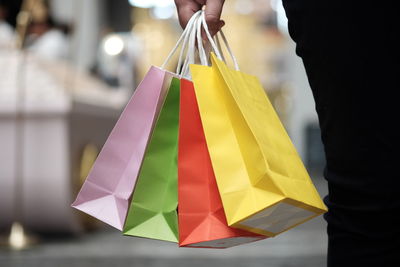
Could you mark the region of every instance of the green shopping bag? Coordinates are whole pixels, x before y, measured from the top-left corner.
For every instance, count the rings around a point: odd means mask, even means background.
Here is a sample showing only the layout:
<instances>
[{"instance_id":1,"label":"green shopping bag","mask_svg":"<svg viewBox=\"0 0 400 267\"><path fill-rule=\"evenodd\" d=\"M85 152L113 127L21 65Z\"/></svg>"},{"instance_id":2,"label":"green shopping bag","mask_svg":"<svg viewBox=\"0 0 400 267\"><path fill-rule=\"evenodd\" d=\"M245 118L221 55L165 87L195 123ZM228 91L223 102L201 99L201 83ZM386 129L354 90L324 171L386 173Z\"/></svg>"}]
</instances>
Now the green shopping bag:
<instances>
[{"instance_id":1,"label":"green shopping bag","mask_svg":"<svg viewBox=\"0 0 400 267\"><path fill-rule=\"evenodd\" d=\"M180 84L180 79L173 78L167 95L158 119L155 125L152 136L147 147L147 149L132 197L131 204L128 212L123 231L123 235L128 235L162 240L174 242L178 242L178 230L177 207L178 202L177 187L177 163L178 139Z\"/></svg>"}]
</instances>

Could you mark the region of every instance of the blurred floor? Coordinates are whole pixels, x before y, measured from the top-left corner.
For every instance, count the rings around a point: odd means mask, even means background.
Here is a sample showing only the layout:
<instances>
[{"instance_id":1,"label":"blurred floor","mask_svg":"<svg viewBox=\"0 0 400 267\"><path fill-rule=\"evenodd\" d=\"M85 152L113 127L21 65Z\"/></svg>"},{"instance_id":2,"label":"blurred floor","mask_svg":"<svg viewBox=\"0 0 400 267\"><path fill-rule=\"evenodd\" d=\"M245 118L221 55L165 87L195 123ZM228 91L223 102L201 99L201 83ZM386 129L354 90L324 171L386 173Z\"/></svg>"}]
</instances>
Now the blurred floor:
<instances>
[{"instance_id":1,"label":"blurred floor","mask_svg":"<svg viewBox=\"0 0 400 267\"><path fill-rule=\"evenodd\" d=\"M121 236L119 232L110 228L105 231L84 235L78 238L58 239L47 240L39 245L28 250L20 252L0 250L0 267L6 267L105 267L139 267L143 266L154 267L178 267L183 266L198 267L203 266L212 267L216 266L221 267L257 266L274 267L321 267L326 266L325 260L326 256L327 239L325 233L326 224L321 216L276 237L251 244L223 250L184 248L177 248L176 244L151 240ZM326 183L321 177L313 181L322 197L327 194Z\"/></svg>"}]
</instances>

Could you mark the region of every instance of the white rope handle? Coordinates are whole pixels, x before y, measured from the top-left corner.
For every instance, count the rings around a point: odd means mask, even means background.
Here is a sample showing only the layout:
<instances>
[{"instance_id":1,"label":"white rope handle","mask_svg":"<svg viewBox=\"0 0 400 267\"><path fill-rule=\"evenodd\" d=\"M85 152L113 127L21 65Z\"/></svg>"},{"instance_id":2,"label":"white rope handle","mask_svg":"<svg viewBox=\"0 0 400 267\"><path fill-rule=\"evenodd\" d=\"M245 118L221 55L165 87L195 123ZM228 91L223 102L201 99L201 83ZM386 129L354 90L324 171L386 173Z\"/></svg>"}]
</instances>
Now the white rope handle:
<instances>
[{"instance_id":1,"label":"white rope handle","mask_svg":"<svg viewBox=\"0 0 400 267\"><path fill-rule=\"evenodd\" d=\"M235 68L235 70L239 71L240 70L238 62L231 49L229 44L223 31L221 29L218 34L221 35L222 38L226 48L234 64Z\"/></svg>"},{"instance_id":2,"label":"white rope handle","mask_svg":"<svg viewBox=\"0 0 400 267\"><path fill-rule=\"evenodd\" d=\"M212 47L214 52L215 52L217 57L221 60L222 60L222 57L218 48L213 40L208 28L208 26L205 19L205 13L202 11L201 15L202 25L205 31L207 37Z\"/></svg>"},{"instance_id":3,"label":"white rope handle","mask_svg":"<svg viewBox=\"0 0 400 267\"><path fill-rule=\"evenodd\" d=\"M187 59L188 53L192 51L190 51L190 47L188 44L190 37L191 32L195 29L195 26L197 21L201 14L201 11L197 11L192 17L188 23L188 26L186 27L188 30L186 34L182 48L180 52L178 62L176 68L176 73L182 76L183 71L183 67L184 63ZM186 56L185 60L182 66L183 53L184 55L185 50L187 50L186 52ZM190 21L190 26L189 24Z\"/></svg>"},{"instance_id":4,"label":"white rope handle","mask_svg":"<svg viewBox=\"0 0 400 267\"><path fill-rule=\"evenodd\" d=\"M201 21L198 17L197 17L193 24L193 26L189 34L188 33L189 38L189 42L185 61L181 70L180 77L184 77L190 79L190 74L189 65L195 63L195 62L196 39L198 26Z\"/></svg>"},{"instance_id":5,"label":"white rope handle","mask_svg":"<svg viewBox=\"0 0 400 267\"><path fill-rule=\"evenodd\" d=\"M180 63L181 65L183 52L185 48L189 34L191 31L194 23L201 14L201 11L198 11L191 17L186 26L183 32L172 50L169 54L164 62L161 66L161 69L165 69L165 67L168 63L179 47L183 40L183 44L181 50L178 64L176 73L177 72L178 74Z\"/></svg>"},{"instance_id":6,"label":"white rope handle","mask_svg":"<svg viewBox=\"0 0 400 267\"><path fill-rule=\"evenodd\" d=\"M201 34L202 27L204 28L208 41L211 46L211 51L214 51L216 55L220 60L225 61L225 59L222 53L221 44L219 37L220 35L226 48L234 64L236 70L239 70L238 62L233 54L228 42L224 34L220 29L219 33L215 37L215 41L212 37L209 31L205 18L204 11L200 10L191 17L181 36L161 67L163 70L182 43L180 51L176 72L181 77L190 78L190 74L189 65L195 63L196 45L196 39L197 41L197 46L200 62L203 65L209 65L209 61L208 57L209 51L206 52ZM185 60L181 66L185 52L186 52Z\"/></svg>"},{"instance_id":7,"label":"white rope handle","mask_svg":"<svg viewBox=\"0 0 400 267\"><path fill-rule=\"evenodd\" d=\"M203 27L207 36L209 42L210 42L212 49L215 53L218 58L219 59L223 61L224 61L221 51L216 44L213 39L208 29L207 22L206 24L205 18L205 14L206 13L202 12L201 17ZM222 30L220 30L219 33L221 36L229 54L234 64L235 69L239 71L240 69L237 60L232 51L224 34Z\"/></svg>"},{"instance_id":8,"label":"white rope handle","mask_svg":"<svg viewBox=\"0 0 400 267\"><path fill-rule=\"evenodd\" d=\"M186 78L190 78L190 74L189 65L195 63L196 42L197 40L197 49L201 65L208 65L207 54L205 51L203 44L203 40L201 36L201 33L202 21L199 16L193 26L192 31L190 34L189 40L188 51L184 65L182 69L181 76L185 77Z\"/></svg>"},{"instance_id":9,"label":"white rope handle","mask_svg":"<svg viewBox=\"0 0 400 267\"><path fill-rule=\"evenodd\" d=\"M214 41L216 44L218 48L221 53L222 58L225 63L226 61L222 48L219 36L220 35L216 34L213 39L214 39Z\"/></svg>"},{"instance_id":10,"label":"white rope handle","mask_svg":"<svg viewBox=\"0 0 400 267\"><path fill-rule=\"evenodd\" d=\"M203 20L199 19L197 21L197 45L199 53L200 62L203 66L204 65L208 66L208 61L207 54L205 50L203 40L201 34L202 21Z\"/></svg>"},{"instance_id":11,"label":"white rope handle","mask_svg":"<svg viewBox=\"0 0 400 267\"><path fill-rule=\"evenodd\" d=\"M193 40L189 42L187 55L181 72L183 76L188 76L187 74L188 70L188 66L190 63L194 63L195 46L193 33L195 32L197 41L197 49L199 53L199 57L201 65L209 65L209 60L207 55L210 51L205 52L204 46L203 44L203 40L201 36L201 31L202 25L204 29L203 17L204 11L201 11L201 16L197 18L193 23L190 34L189 32L186 37L190 35L189 40ZM214 50L221 55L223 61L225 61L223 54L221 52L221 48L220 44L219 41L214 43L212 42L208 42L211 46L214 44ZM205 31L209 39L211 36L207 28ZM213 37L216 39L218 39L218 34ZM217 42L218 46L215 46Z\"/></svg>"}]
</instances>

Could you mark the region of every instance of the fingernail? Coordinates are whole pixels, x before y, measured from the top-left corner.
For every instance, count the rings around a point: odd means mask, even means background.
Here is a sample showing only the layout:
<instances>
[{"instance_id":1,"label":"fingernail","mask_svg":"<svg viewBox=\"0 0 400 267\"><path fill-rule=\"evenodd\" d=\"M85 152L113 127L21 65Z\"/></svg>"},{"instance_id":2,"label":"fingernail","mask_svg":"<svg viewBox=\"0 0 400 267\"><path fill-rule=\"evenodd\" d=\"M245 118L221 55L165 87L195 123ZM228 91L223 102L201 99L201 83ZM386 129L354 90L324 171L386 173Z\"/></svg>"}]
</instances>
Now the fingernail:
<instances>
[{"instance_id":1,"label":"fingernail","mask_svg":"<svg viewBox=\"0 0 400 267\"><path fill-rule=\"evenodd\" d=\"M222 29L222 27L226 26L225 25L225 22L224 21L220 21L218 31Z\"/></svg>"}]
</instances>

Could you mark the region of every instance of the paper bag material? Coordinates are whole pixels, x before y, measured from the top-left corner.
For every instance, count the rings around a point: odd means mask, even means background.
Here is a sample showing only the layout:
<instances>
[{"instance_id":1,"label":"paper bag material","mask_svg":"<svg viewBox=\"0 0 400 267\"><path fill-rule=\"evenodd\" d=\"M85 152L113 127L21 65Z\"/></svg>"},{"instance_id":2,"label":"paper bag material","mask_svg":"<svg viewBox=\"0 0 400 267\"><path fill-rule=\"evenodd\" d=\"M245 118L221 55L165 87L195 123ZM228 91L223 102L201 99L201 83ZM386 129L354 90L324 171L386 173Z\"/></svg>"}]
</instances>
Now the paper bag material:
<instances>
[{"instance_id":1,"label":"paper bag material","mask_svg":"<svg viewBox=\"0 0 400 267\"><path fill-rule=\"evenodd\" d=\"M179 114L180 80L176 78L172 78L171 84L149 142L134 192L133 192L131 204L127 216L123 232L126 235L136 236L173 242L178 242L178 226L177 207L178 203L177 182L177 170L178 134Z\"/></svg>"},{"instance_id":2,"label":"paper bag material","mask_svg":"<svg viewBox=\"0 0 400 267\"><path fill-rule=\"evenodd\" d=\"M226 248L265 239L267 237L260 235L234 228L228 226L216 182L204 134L192 81L181 79L181 86L180 116L179 139L178 168L179 223L179 246L184 247L221 248Z\"/></svg>"},{"instance_id":3,"label":"paper bag material","mask_svg":"<svg viewBox=\"0 0 400 267\"><path fill-rule=\"evenodd\" d=\"M161 106L164 100L166 92L171 82L172 74L160 69L156 67L151 67L129 101L104 145L88 176L81 189L72 207L82 211L122 231L129 205L129 199L132 193L139 171L154 122L158 115Z\"/></svg>"},{"instance_id":4,"label":"paper bag material","mask_svg":"<svg viewBox=\"0 0 400 267\"><path fill-rule=\"evenodd\" d=\"M209 152L228 223L228 225L272 237L325 212L326 208L312 182L298 154L257 78L253 76L229 68L212 54L212 67L192 65L190 67Z\"/></svg>"}]
</instances>

